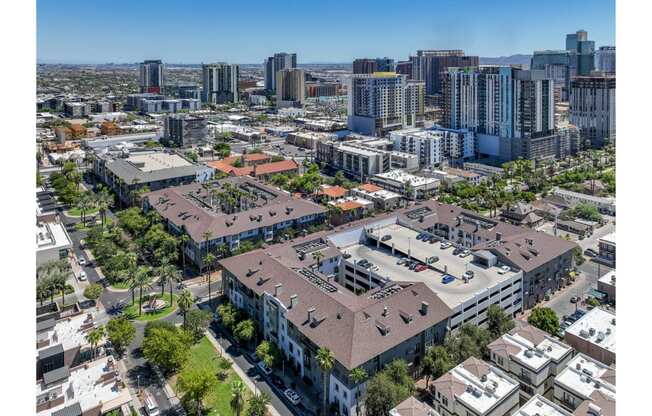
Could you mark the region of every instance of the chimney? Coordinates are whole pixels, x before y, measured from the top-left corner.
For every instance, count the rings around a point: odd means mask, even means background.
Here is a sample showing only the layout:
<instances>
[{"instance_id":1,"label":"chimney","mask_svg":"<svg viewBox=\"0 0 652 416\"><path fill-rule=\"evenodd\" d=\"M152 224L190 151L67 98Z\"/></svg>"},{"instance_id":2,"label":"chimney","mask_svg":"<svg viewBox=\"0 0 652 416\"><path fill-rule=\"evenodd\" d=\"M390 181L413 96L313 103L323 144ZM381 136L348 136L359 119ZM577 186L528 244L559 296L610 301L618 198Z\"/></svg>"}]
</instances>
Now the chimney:
<instances>
[{"instance_id":1,"label":"chimney","mask_svg":"<svg viewBox=\"0 0 652 416\"><path fill-rule=\"evenodd\" d=\"M296 294L292 294L290 298L290 309L291 309L295 308L298 302L298 297Z\"/></svg>"},{"instance_id":2,"label":"chimney","mask_svg":"<svg viewBox=\"0 0 652 416\"><path fill-rule=\"evenodd\" d=\"M496 232L496 241L501 241L502 237L502 233L498 232Z\"/></svg>"},{"instance_id":3,"label":"chimney","mask_svg":"<svg viewBox=\"0 0 652 416\"><path fill-rule=\"evenodd\" d=\"M314 319L316 310L315 307L312 307L308 309L308 320L310 323Z\"/></svg>"},{"instance_id":4,"label":"chimney","mask_svg":"<svg viewBox=\"0 0 652 416\"><path fill-rule=\"evenodd\" d=\"M429 305L428 302L424 301L422 301L420 311L423 315L425 315L427 314Z\"/></svg>"},{"instance_id":5,"label":"chimney","mask_svg":"<svg viewBox=\"0 0 652 416\"><path fill-rule=\"evenodd\" d=\"M275 285L274 290L274 296L277 297L281 294L282 290L282 286L284 286L280 283L279 283Z\"/></svg>"},{"instance_id":6,"label":"chimney","mask_svg":"<svg viewBox=\"0 0 652 416\"><path fill-rule=\"evenodd\" d=\"M384 306L382 316L386 317L388 314L388 310L389 310L387 306Z\"/></svg>"}]
</instances>

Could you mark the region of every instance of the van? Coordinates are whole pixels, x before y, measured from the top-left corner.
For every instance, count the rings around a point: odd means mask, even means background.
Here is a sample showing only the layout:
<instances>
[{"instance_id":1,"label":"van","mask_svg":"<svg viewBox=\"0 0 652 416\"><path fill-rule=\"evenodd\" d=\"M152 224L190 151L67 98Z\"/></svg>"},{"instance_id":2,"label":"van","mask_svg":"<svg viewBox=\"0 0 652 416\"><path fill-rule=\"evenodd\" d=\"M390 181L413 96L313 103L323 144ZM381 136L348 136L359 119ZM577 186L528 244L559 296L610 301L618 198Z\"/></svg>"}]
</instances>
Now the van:
<instances>
[{"instance_id":1,"label":"van","mask_svg":"<svg viewBox=\"0 0 652 416\"><path fill-rule=\"evenodd\" d=\"M160 412L158 407L156 403L152 397L148 394L147 393L144 401L144 405L146 412L148 416L160 416Z\"/></svg>"}]
</instances>

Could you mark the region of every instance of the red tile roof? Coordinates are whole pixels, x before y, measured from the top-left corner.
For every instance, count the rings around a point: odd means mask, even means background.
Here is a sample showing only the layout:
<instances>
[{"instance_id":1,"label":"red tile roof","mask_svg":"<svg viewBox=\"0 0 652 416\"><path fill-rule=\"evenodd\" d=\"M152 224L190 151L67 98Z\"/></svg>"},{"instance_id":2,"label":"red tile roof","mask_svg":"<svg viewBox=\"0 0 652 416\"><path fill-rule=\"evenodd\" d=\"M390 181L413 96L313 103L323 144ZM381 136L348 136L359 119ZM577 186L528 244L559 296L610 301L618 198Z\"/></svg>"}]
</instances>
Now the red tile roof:
<instances>
[{"instance_id":1,"label":"red tile roof","mask_svg":"<svg viewBox=\"0 0 652 416\"><path fill-rule=\"evenodd\" d=\"M338 204L337 207L341 209L343 211L347 211L357 209L363 207L363 205L357 202L353 201L345 201L345 202Z\"/></svg>"},{"instance_id":2,"label":"red tile roof","mask_svg":"<svg viewBox=\"0 0 652 416\"><path fill-rule=\"evenodd\" d=\"M367 184L363 184L358 187L360 189L369 192L376 192L381 190L384 189L376 185L369 183L365 183Z\"/></svg>"},{"instance_id":3,"label":"red tile roof","mask_svg":"<svg viewBox=\"0 0 652 416\"><path fill-rule=\"evenodd\" d=\"M283 161L268 163L264 164L256 165L253 172L255 176L270 174L280 173L290 171L297 170L299 166L298 163L293 160L283 160Z\"/></svg>"},{"instance_id":4,"label":"red tile roof","mask_svg":"<svg viewBox=\"0 0 652 416\"><path fill-rule=\"evenodd\" d=\"M348 193L347 189L340 186L329 186L331 187L324 188L317 194L321 195L325 195L334 198L339 198L343 197Z\"/></svg>"}]
</instances>

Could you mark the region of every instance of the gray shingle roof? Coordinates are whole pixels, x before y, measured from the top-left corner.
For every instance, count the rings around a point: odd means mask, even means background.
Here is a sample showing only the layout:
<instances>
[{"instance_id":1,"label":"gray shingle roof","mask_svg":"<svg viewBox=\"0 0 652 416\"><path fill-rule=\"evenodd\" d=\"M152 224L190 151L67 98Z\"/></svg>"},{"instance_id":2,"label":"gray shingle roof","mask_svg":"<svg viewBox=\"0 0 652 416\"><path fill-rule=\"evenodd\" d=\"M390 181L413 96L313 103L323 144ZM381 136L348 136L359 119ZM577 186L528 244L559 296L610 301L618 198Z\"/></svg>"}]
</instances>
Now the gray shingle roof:
<instances>
[{"instance_id":1,"label":"gray shingle roof","mask_svg":"<svg viewBox=\"0 0 652 416\"><path fill-rule=\"evenodd\" d=\"M52 383L66 379L70 376L70 371L67 365L59 368L55 369L43 374L43 381L46 386Z\"/></svg>"},{"instance_id":2,"label":"gray shingle roof","mask_svg":"<svg viewBox=\"0 0 652 416\"><path fill-rule=\"evenodd\" d=\"M82 415L82 411L81 407L79 403L76 403L72 405L64 408L57 411L53 412L51 416L80 416Z\"/></svg>"},{"instance_id":3,"label":"gray shingle roof","mask_svg":"<svg viewBox=\"0 0 652 416\"><path fill-rule=\"evenodd\" d=\"M115 175L121 179L127 184L132 184L134 179L137 179L140 184L188 176L195 176L198 172L207 168L206 166L196 165L174 167L147 172L142 171L125 159L117 159L106 163L106 169L110 171Z\"/></svg>"}]
</instances>

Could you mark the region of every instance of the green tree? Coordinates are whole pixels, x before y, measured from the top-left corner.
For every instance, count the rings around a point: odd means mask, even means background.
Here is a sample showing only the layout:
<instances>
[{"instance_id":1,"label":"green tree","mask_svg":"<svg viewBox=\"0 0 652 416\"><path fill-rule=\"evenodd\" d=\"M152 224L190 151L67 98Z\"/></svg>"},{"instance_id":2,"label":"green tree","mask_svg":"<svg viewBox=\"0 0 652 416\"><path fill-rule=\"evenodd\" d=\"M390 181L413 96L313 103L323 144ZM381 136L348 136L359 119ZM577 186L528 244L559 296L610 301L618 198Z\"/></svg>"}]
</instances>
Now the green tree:
<instances>
[{"instance_id":1,"label":"green tree","mask_svg":"<svg viewBox=\"0 0 652 416\"><path fill-rule=\"evenodd\" d=\"M554 335L558 332L559 328L559 320L556 314L552 309L545 307L534 307L528 317L528 323L542 330Z\"/></svg>"},{"instance_id":2,"label":"green tree","mask_svg":"<svg viewBox=\"0 0 652 416\"><path fill-rule=\"evenodd\" d=\"M426 376L426 382L427 386L431 376L435 380L455 366L449 353L444 346L440 345L429 348L422 363L422 370Z\"/></svg>"},{"instance_id":3,"label":"green tree","mask_svg":"<svg viewBox=\"0 0 652 416\"><path fill-rule=\"evenodd\" d=\"M317 352L316 357L316 361L322 373L322 415L327 416L328 408L327 409L328 401L328 382L331 371L334 365L334 358L330 350L324 347L320 347Z\"/></svg>"},{"instance_id":4,"label":"green tree","mask_svg":"<svg viewBox=\"0 0 652 416\"><path fill-rule=\"evenodd\" d=\"M142 346L143 356L152 363L158 366L164 371L169 373L182 367L189 358L192 341L191 337L186 332L175 327L174 329L158 328L152 328L143 340Z\"/></svg>"},{"instance_id":5,"label":"green tree","mask_svg":"<svg viewBox=\"0 0 652 416\"><path fill-rule=\"evenodd\" d=\"M183 395L183 401L189 405L194 405L196 410L196 415L202 415L203 401L208 393L217 386L217 380L214 374L206 367L191 367L185 369L180 373L176 384L177 388Z\"/></svg>"},{"instance_id":6,"label":"green tree","mask_svg":"<svg viewBox=\"0 0 652 416\"><path fill-rule=\"evenodd\" d=\"M239 380L233 380L231 384L231 398L230 405L231 409L235 414L236 416L240 416L240 414L244 405L244 396L246 389L245 385L242 381L238 379Z\"/></svg>"},{"instance_id":7,"label":"green tree","mask_svg":"<svg viewBox=\"0 0 652 416\"><path fill-rule=\"evenodd\" d=\"M409 373L408 365L406 361L402 359L397 359L388 364L383 370L394 384L405 387L411 394L414 389L414 383Z\"/></svg>"},{"instance_id":8,"label":"green tree","mask_svg":"<svg viewBox=\"0 0 652 416\"><path fill-rule=\"evenodd\" d=\"M85 288L83 293L86 298L93 300L98 300L101 295L103 291L103 286L97 283L93 283L91 284Z\"/></svg>"},{"instance_id":9,"label":"green tree","mask_svg":"<svg viewBox=\"0 0 652 416\"><path fill-rule=\"evenodd\" d=\"M246 416L265 416L267 412L267 406L270 402L270 396L265 393L261 393L259 394L251 395L247 402L248 406L246 412Z\"/></svg>"},{"instance_id":10,"label":"green tree","mask_svg":"<svg viewBox=\"0 0 652 416\"><path fill-rule=\"evenodd\" d=\"M249 343L253 338L256 332L256 327L254 321L247 319L242 321L237 324L234 330L234 335L239 342L244 343Z\"/></svg>"},{"instance_id":11,"label":"green tree","mask_svg":"<svg viewBox=\"0 0 652 416\"><path fill-rule=\"evenodd\" d=\"M225 327L230 330L233 331L237 323L238 315L238 310L230 303L226 302L218 306L217 312L221 319Z\"/></svg>"},{"instance_id":12,"label":"green tree","mask_svg":"<svg viewBox=\"0 0 652 416\"><path fill-rule=\"evenodd\" d=\"M488 330L474 325L466 324L461 326L456 334L447 336L444 344L453 361L458 363L463 361L472 356L480 358L486 355L486 348L491 339L491 336Z\"/></svg>"},{"instance_id":13,"label":"green tree","mask_svg":"<svg viewBox=\"0 0 652 416\"><path fill-rule=\"evenodd\" d=\"M362 367L358 367L354 369L349 373L349 378L355 387L356 386L355 396L355 400L356 416L359 416L360 412L360 384L367 380L368 376L366 370Z\"/></svg>"},{"instance_id":14,"label":"green tree","mask_svg":"<svg viewBox=\"0 0 652 416\"><path fill-rule=\"evenodd\" d=\"M312 253L312 259L317 262L317 268L318 270L321 266L321 261L324 257L324 254L320 251L316 251Z\"/></svg>"},{"instance_id":15,"label":"green tree","mask_svg":"<svg viewBox=\"0 0 652 416\"><path fill-rule=\"evenodd\" d=\"M124 315L119 317L113 318L107 323L106 327L107 337L120 357L126 348L134 339L136 331L134 325Z\"/></svg>"},{"instance_id":16,"label":"green tree","mask_svg":"<svg viewBox=\"0 0 652 416\"><path fill-rule=\"evenodd\" d=\"M374 376L367 382L365 396L365 411L367 415L380 416L389 416L391 409L399 403L409 397L410 393L405 386L398 385L394 383L384 370Z\"/></svg>"},{"instance_id":17,"label":"green tree","mask_svg":"<svg viewBox=\"0 0 652 416\"><path fill-rule=\"evenodd\" d=\"M492 305L488 307L487 316L487 326L492 338L492 339L496 339L512 329L515 325L513 319L508 315L497 305Z\"/></svg>"},{"instance_id":18,"label":"green tree","mask_svg":"<svg viewBox=\"0 0 652 416\"><path fill-rule=\"evenodd\" d=\"M164 262L158 269L159 277L158 282L161 287L161 296L163 296L166 284L169 288L171 302L171 306L174 302L173 293L173 288L174 284L179 282L182 278L181 271L177 269L177 267L171 264Z\"/></svg>"},{"instance_id":19,"label":"green tree","mask_svg":"<svg viewBox=\"0 0 652 416\"><path fill-rule=\"evenodd\" d=\"M191 309L194 302L194 297L190 291L185 288L180 294L178 298L178 306L183 316L183 327L187 329L187 312Z\"/></svg>"},{"instance_id":20,"label":"green tree","mask_svg":"<svg viewBox=\"0 0 652 416\"><path fill-rule=\"evenodd\" d=\"M255 351L256 356L262 361L270 368L273 368L280 360L280 352L275 344L268 341L264 339L258 346Z\"/></svg>"},{"instance_id":21,"label":"green tree","mask_svg":"<svg viewBox=\"0 0 652 416\"><path fill-rule=\"evenodd\" d=\"M184 327L189 333L192 337L195 342L199 341L204 335L206 330L208 327L212 318L210 313L207 311L199 309L193 309L188 312L186 317L184 319L185 324Z\"/></svg>"},{"instance_id":22,"label":"green tree","mask_svg":"<svg viewBox=\"0 0 652 416\"><path fill-rule=\"evenodd\" d=\"M152 285L153 279L151 275L152 269L148 266L140 266L136 271L134 285L138 288L139 292L139 317L142 313L143 289L149 289Z\"/></svg>"},{"instance_id":23,"label":"green tree","mask_svg":"<svg viewBox=\"0 0 652 416\"><path fill-rule=\"evenodd\" d=\"M579 266L583 264L585 261L585 259L583 255L581 247L578 246L573 249L573 258L575 262L575 265Z\"/></svg>"},{"instance_id":24,"label":"green tree","mask_svg":"<svg viewBox=\"0 0 652 416\"><path fill-rule=\"evenodd\" d=\"M96 355L96 350L99 343L104 337L105 333L103 325L98 327L89 332L86 336L87 341L89 342L91 346L92 358L94 359Z\"/></svg>"}]
</instances>

